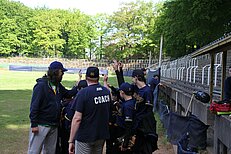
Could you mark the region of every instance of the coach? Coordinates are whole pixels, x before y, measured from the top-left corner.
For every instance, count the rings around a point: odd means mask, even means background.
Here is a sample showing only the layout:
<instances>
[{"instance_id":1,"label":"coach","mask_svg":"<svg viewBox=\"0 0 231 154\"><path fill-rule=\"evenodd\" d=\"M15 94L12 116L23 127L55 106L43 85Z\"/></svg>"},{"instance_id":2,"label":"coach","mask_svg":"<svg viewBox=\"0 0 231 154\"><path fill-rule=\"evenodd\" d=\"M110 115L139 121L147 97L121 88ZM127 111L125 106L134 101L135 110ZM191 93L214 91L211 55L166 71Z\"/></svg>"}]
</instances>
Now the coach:
<instances>
[{"instance_id":1,"label":"coach","mask_svg":"<svg viewBox=\"0 0 231 154\"><path fill-rule=\"evenodd\" d=\"M105 140L109 138L109 125L108 127L109 119L110 102L111 100L110 91L104 87L99 84L99 69L96 67L88 67L86 74L86 79L89 86L81 90L80 90L72 107L75 111L75 114L72 120L71 131L69 141L69 153L72 154L75 152L75 154L85 154L89 153L102 154L103 147Z\"/></svg>"}]
</instances>

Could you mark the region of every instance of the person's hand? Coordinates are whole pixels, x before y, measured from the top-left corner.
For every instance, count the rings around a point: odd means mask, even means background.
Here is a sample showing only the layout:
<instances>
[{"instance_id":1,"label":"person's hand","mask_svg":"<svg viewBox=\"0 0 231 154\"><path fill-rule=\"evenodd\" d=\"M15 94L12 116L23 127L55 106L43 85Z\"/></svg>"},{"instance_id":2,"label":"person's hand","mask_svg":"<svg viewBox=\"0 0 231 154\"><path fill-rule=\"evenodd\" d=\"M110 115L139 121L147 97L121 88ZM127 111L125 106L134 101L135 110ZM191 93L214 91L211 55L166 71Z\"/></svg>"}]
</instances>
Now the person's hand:
<instances>
[{"instance_id":1,"label":"person's hand","mask_svg":"<svg viewBox=\"0 0 231 154\"><path fill-rule=\"evenodd\" d=\"M75 86L78 86L79 81L76 81Z\"/></svg>"},{"instance_id":2,"label":"person's hand","mask_svg":"<svg viewBox=\"0 0 231 154\"><path fill-rule=\"evenodd\" d=\"M164 83L159 83L158 85L164 88L166 88L166 85L162 84Z\"/></svg>"},{"instance_id":3,"label":"person's hand","mask_svg":"<svg viewBox=\"0 0 231 154\"><path fill-rule=\"evenodd\" d=\"M39 127L32 127L31 130L32 128L32 133L38 133L39 131Z\"/></svg>"},{"instance_id":4,"label":"person's hand","mask_svg":"<svg viewBox=\"0 0 231 154\"><path fill-rule=\"evenodd\" d=\"M119 62L118 65L121 70L123 67L123 63L121 62Z\"/></svg>"},{"instance_id":5,"label":"person's hand","mask_svg":"<svg viewBox=\"0 0 231 154\"><path fill-rule=\"evenodd\" d=\"M125 151L129 149L127 148L126 148L121 145L120 148L121 151Z\"/></svg>"},{"instance_id":6,"label":"person's hand","mask_svg":"<svg viewBox=\"0 0 231 154\"><path fill-rule=\"evenodd\" d=\"M110 89L109 86L110 86L108 82L107 83L108 79L108 75L104 75L104 80L103 78L104 86L105 87L108 89Z\"/></svg>"},{"instance_id":7,"label":"person's hand","mask_svg":"<svg viewBox=\"0 0 231 154\"><path fill-rule=\"evenodd\" d=\"M74 154L75 152L75 147L74 143L69 143L69 154Z\"/></svg>"},{"instance_id":8,"label":"person's hand","mask_svg":"<svg viewBox=\"0 0 231 154\"><path fill-rule=\"evenodd\" d=\"M113 65L112 63L113 68L115 71L118 70L118 62L115 60L113 60Z\"/></svg>"},{"instance_id":9,"label":"person's hand","mask_svg":"<svg viewBox=\"0 0 231 154\"><path fill-rule=\"evenodd\" d=\"M107 82L108 80L108 75L105 74L104 77L104 82Z\"/></svg>"},{"instance_id":10,"label":"person's hand","mask_svg":"<svg viewBox=\"0 0 231 154\"><path fill-rule=\"evenodd\" d=\"M80 81L82 77L82 73L80 71L78 74L79 78Z\"/></svg>"}]
</instances>

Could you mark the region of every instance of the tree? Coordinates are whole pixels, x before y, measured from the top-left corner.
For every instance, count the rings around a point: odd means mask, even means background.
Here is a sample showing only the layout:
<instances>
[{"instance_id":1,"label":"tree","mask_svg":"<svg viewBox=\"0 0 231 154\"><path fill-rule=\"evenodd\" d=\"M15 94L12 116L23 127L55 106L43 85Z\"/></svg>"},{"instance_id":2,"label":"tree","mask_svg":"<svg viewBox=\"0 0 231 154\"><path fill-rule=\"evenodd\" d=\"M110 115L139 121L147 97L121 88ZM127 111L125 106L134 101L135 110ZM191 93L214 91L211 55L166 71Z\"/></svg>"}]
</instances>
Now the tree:
<instances>
[{"instance_id":1,"label":"tree","mask_svg":"<svg viewBox=\"0 0 231 154\"><path fill-rule=\"evenodd\" d=\"M63 48L64 40L60 38L61 34L60 30L61 28L61 20L58 11L60 10L50 10L45 8L43 9L36 10L36 13L32 19L34 25L30 24L33 28L32 33L33 31L33 36L32 34L33 39L32 44L32 48L34 52L34 55L43 56L50 56L54 57L62 55L62 53L60 52Z\"/></svg>"},{"instance_id":2,"label":"tree","mask_svg":"<svg viewBox=\"0 0 231 154\"><path fill-rule=\"evenodd\" d=\"M97 14L97 15L93 17L93 18L95 25L96 28L95 39L91 42L95 42L92 44L94 48L95 48L94 53L96 57L96 58L101 59L104 55L105 57L105 52L107 52L104 47L106 43L106 39L105 39L109 33L109 31L110 27L108 26L109 22L109 16L106 14Z\"/></svg>"},{"instance_id":3,"label":"tree","mask_svg":"<svg viewBox=\"0 0 231 154\"><path fill-rule=\"evenodd\" d=\"M0 0L0 24L1 28L0 33L0 54L4 56L12 55L13 54L20 55L27 54L29 49L29 44L28 46L30 35L28 29L27 21L32 15L32 9L30 9L22 4L18 2L10 2L6 0Z\"/></svg>"},{"instance_id":4,"label":"tree","mask_svg":"<svg viewBox=\"0 0 231 154\"><path fill-rule=\"evenodd\" d=\"M153 51L153 46L154 42L151 38L149 32L154 32L150 29L154 24L154 7L152 2L136 1L138 2L124 3L122 7L109 18L109 27L108 35L106 39L107 41L105 45L105 49L109 51L106 53L107 57L111 57L124 58L126 57L147 58L150 50Z\"/></svg>"},{"instance_id":5,"label":"tree","mask_svg":"<svg viewBox=\"0 0 231 154\"><path fill-rule=\"evenodd\" d=\"M66 29L67 32L69 37L68 48L69 49L66 54L70 56L74 56L78 58L85 58L86 54L86 53L85 49L90 47L91 43L91 40L95 38L95 31L94 22L90 16L83 14L78 10L76 10L70 14L69 15L71 16L71 20L66 23L68 23Z\"/></svg>"},{"instance_id":6,"label":"tree","mask_svg":"<svg viewBox=\"0 0 231 154\"><path fill-rule=\"evenodd\" d=\"M231 16L229 15L231 14L228 8L231 6L231 1L227 0L173 0L171 1L166 1L160 11L160 15L158 17L156 21L156 33L163 34L164 36L164 46L165 50L169 56L174 57L178 57L190 53L216 39L220 37L230 29L230 25L229 24Z\"/></svg>"}]
</instances>

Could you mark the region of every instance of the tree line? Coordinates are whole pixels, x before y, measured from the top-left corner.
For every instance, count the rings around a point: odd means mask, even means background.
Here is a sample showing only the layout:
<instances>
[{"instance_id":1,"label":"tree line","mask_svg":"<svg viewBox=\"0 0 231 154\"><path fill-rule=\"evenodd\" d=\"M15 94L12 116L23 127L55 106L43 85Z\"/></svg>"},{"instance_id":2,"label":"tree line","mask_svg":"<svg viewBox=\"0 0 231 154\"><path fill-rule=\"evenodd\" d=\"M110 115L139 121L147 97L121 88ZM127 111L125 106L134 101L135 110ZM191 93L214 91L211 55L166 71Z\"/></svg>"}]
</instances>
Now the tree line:
<instances>
[{"instance_id":1,"label":"tree line","mask_svg":"<svg viewBox=\"0 0 231 154\"><path fill-rule=\"evenodd\" d=\"M230 31L231 13L229 9L231 5L231 1L227 0L169 0L155 4L151 2L139 0L135 2L123 3L117 11L110 15L106 14L99 14L92 16L85 14L79 10L75 9L70 10L50 9L45 7L32 9L26 6L21 3L7 0L0 0L0 56L55 57L59 57L99 59L112 59L116 58L120 59L137 58L148 58L150 51L155 59L158 57L159 45L161 35L164 35L164 55L174 57L178 57L194 51L204 45L220 37Z\"/></svg>"}]
</instances>

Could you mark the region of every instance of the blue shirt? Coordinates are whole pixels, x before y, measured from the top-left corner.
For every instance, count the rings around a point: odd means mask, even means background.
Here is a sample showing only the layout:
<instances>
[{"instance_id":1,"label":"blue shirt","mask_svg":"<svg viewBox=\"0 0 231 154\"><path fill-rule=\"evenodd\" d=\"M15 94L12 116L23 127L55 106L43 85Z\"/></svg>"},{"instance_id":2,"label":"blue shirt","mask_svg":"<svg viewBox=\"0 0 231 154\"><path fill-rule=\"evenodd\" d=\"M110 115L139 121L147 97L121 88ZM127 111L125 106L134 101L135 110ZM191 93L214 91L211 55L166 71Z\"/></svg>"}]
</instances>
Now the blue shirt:
<instances>
[{"instance_id":1,"label":"blue shirt","mask_svg":"<svg viewBox=\"0 0 231 154\"><path fill-rule=\"evenodd\" d=\"M153 99L153 95L151 90L149 86L146 85L145 87L138 89L140 88L136 88L136 90L134 94L134 98L136 99L136 107L135 105L136 113L135 122L134 126L135 128L139 127L139 124L142 119L143 115L147 113L148 112L152 112L153 105L152 101Z\"/></svg>"},{"instance_id":2,"label":"blue shirt","mask_svg":"<svg viewBox=\"0 0 231 154\"><path fill-rule=\"evenodd\" d=\"M60 82L57 86L55 92L52 88L47 77L44 76L43 78L40 78L36 80L37 82L33 89L33 91L30 108L30 115L29 115L31 123L31 127L36 127L39 125L58 126L60 121L61 111L61 100L64 98L70 98L76 94L78 89L74 87L72 90L67 90Z\"/></svg>"},{"instance_id":3,"label":"blue shirt","mask_svg":"<svg viewBox=\"0 0 231 154\"><path fill-rule=\"evenodd\" d=\"M135 99L129 99L131 100L123 101L121 105L121 109L119 115L117 117L116 122L118 125L119 126L123 128L125 128L125 123L126 121L130 121L132 122L134 118L135 110Z\"/></svg>"},{"instance_id":4,"label":"blue shirt","mask_svg":"<svg viewBox=\"0 0 231 154\"><path fill-rule=\"evenodd\" d=\"M153 93L156 87L159 83L159 80L154 78L152 78L150 82L149 81L148 85L152 91Z\"/></svg>"},{"instance_id":5,"label":"blue shirt","mask_svg":"<svg viewBox=\"0 0 231 154\"><path fill-rule=\"evenodd\" d=\"M78 130L76 134L75 139L82 142L93 142L97 140L104 139L108 139L109 137L109 125L108 127L109 119L110 103L111 99L109 90L99 84L94 84L80 90L72 107L74 110L82 113L82 118L79 129Z\"/></svg>"}]
</instances>

